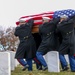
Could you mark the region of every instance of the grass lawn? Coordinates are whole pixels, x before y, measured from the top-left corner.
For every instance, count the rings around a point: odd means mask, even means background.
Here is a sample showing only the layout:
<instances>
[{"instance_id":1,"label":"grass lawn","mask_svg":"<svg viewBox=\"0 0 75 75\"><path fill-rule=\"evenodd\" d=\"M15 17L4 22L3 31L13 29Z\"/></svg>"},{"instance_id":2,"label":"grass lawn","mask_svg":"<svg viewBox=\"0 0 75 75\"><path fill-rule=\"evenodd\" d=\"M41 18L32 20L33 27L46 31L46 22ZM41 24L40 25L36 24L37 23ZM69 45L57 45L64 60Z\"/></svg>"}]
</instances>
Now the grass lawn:
<instances>
[{"instance_id":1,"label":"grass lawn","mask_svg":"<svg viewBox=\"0 0 75 75\"><path fill-rule=\"evenodd\" d=\"M70 70L63 72L58 73L50 72L46 71L48 70L44 71L38 71L35 66L34 64L33 67L33 71L31 72L26 71L28 70L24 71L20 70L22 69L22 66L20 64L17 68L16 67L14 71L13 71L11 75L75 75L75 72L70 72Z\"/></svg>"}]
</instances>

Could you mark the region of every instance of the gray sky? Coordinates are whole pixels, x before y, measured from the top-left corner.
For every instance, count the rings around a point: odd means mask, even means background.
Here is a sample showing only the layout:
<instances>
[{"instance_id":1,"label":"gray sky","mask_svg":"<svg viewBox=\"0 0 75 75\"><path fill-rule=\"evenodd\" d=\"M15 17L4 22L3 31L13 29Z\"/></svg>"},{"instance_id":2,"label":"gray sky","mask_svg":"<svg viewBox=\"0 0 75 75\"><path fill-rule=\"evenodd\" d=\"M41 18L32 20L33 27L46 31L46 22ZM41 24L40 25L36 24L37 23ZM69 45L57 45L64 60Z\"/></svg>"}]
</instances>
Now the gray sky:
<instances>
[{"instance_id":1,"label":"gray sky","mask_svg":"<svg viewBox=\"0 0 75 75\"><path fill-rule=\"evenodd\" d=\"M6 28L10 26L16 26L15 22L19 19L17 18L20 18L22 16L34 14L42 13L43 12L52 11L64 9L75 9L75 5L73 4L75 4L75 0L0 0L0 26L2 26Z\"/></svg>"}]
</instances>

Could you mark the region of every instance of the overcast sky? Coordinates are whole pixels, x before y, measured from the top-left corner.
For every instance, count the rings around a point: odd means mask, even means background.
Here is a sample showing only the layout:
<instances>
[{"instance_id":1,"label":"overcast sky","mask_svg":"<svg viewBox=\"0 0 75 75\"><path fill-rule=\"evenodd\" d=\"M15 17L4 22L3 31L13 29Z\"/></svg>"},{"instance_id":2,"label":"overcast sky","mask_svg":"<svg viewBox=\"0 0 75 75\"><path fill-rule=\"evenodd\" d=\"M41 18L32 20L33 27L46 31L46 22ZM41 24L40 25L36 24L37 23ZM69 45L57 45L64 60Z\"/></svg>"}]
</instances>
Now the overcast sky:
<instances>
[{"instance_id":1,"label":"overcast sky","mask_svg":"<svg viewBox=\"0 0 75 75\"><path fill-rule=\"evenodd\" d=\"M6 28L10 26L16 26L15 22L19 19L17 18L20 18L22 16L34 14L45 12L50 11L52 11L64 9L75 9L75 0L0 0L0 26L2 26Z\"/></svg>"}]
</instances>

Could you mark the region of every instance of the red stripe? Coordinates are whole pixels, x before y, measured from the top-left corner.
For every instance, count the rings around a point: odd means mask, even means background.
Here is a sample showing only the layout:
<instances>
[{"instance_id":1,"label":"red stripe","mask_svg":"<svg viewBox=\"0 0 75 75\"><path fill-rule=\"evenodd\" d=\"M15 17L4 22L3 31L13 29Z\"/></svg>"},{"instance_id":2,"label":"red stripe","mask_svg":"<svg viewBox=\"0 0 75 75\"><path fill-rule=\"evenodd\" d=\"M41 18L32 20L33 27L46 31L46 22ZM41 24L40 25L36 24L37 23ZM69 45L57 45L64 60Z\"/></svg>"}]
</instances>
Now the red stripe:
<instances>
[{"instance_id":1,"label":"red stripe","mask_svg":"<svg viewBox=\"0 0 75 75\"><path fill-rule=\"evenodd\" d=\"M33 58L36 63L40 64L41 63L37 60L36 56L35 58Z\"/></svg>"},{"instance_id":2,"label":"red stripe","mask_svg":"<svg viewBox=\"0 0 75 75\"><path fill-rule=\"evenodd\" d=\"M43 16L46 17L53 18L53 16L54 12L45 12L47 13L43 13L34 15L25 16L19 17L21 18L25 18L26 20L24 21L28 22L28 20L32 18L34 21L36 20L42 20L42 18ZM42 21L40 22L41 21L38 21L34 22L34 25L38 25L42 24ZM18 22L17 20L16 25L19 25L19 21Z\"/></svg>"},{"instance_id":3,"label":"red stripe","mask_svg":"<svg viewBox=\"0 0 75 75\"><path fill-rule=\"evenodd\" d=\"M23 66L24 66L20 61L20 59L17 59L19 63Z\"/></svg>"},{"instance_id":4,"label":"red stripe","mask_svg":"<svg viewBox=\"0 0 75 75\"><path fill-rule=\"evenodd\" d=\"M25 16L19 17L21 18L32 17L41 15L48 14L54 14L54 12L47 12L43 13L34 15Z\"/></svg>"}]
</instances>

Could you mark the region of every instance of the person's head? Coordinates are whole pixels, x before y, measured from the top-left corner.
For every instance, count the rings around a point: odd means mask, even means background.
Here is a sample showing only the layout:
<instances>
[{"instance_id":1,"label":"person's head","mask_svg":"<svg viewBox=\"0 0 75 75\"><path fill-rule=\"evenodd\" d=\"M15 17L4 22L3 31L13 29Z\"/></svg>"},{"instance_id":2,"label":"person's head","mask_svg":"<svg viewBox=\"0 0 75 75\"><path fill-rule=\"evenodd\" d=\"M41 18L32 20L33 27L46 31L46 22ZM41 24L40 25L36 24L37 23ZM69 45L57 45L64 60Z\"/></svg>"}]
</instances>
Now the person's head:
<instances>
[{"instance_id":1,"label":"person's head","mask_svg":"<svg viewBox=\"0 0 75 75\"><path fill-rule=\"evenodd\" d=\"M26 24L26 23L25 19L21 18L20 20L19 18L19 25L21 25Z\"/></svg>"},{"instance_id":2,"label":"person's head","mask_svg":"<svg viewBox=\"0 0 75 75\"><path fill-rule=\"evenodd\" d=\"M61 15L60 18L60 22L61 22L68 19L68 16L66 15Z\"/></svg>"},{"instance_id":3,"label":"person's head","mask_svg":"<svg viewBox=\"0 0 75 75\"><path fill-rule=\"evenodd\" d=\"M50 20L50 18L48 17L42 17L42 19L43 23L51 21Z\"/></svg>"}]
</instances>

